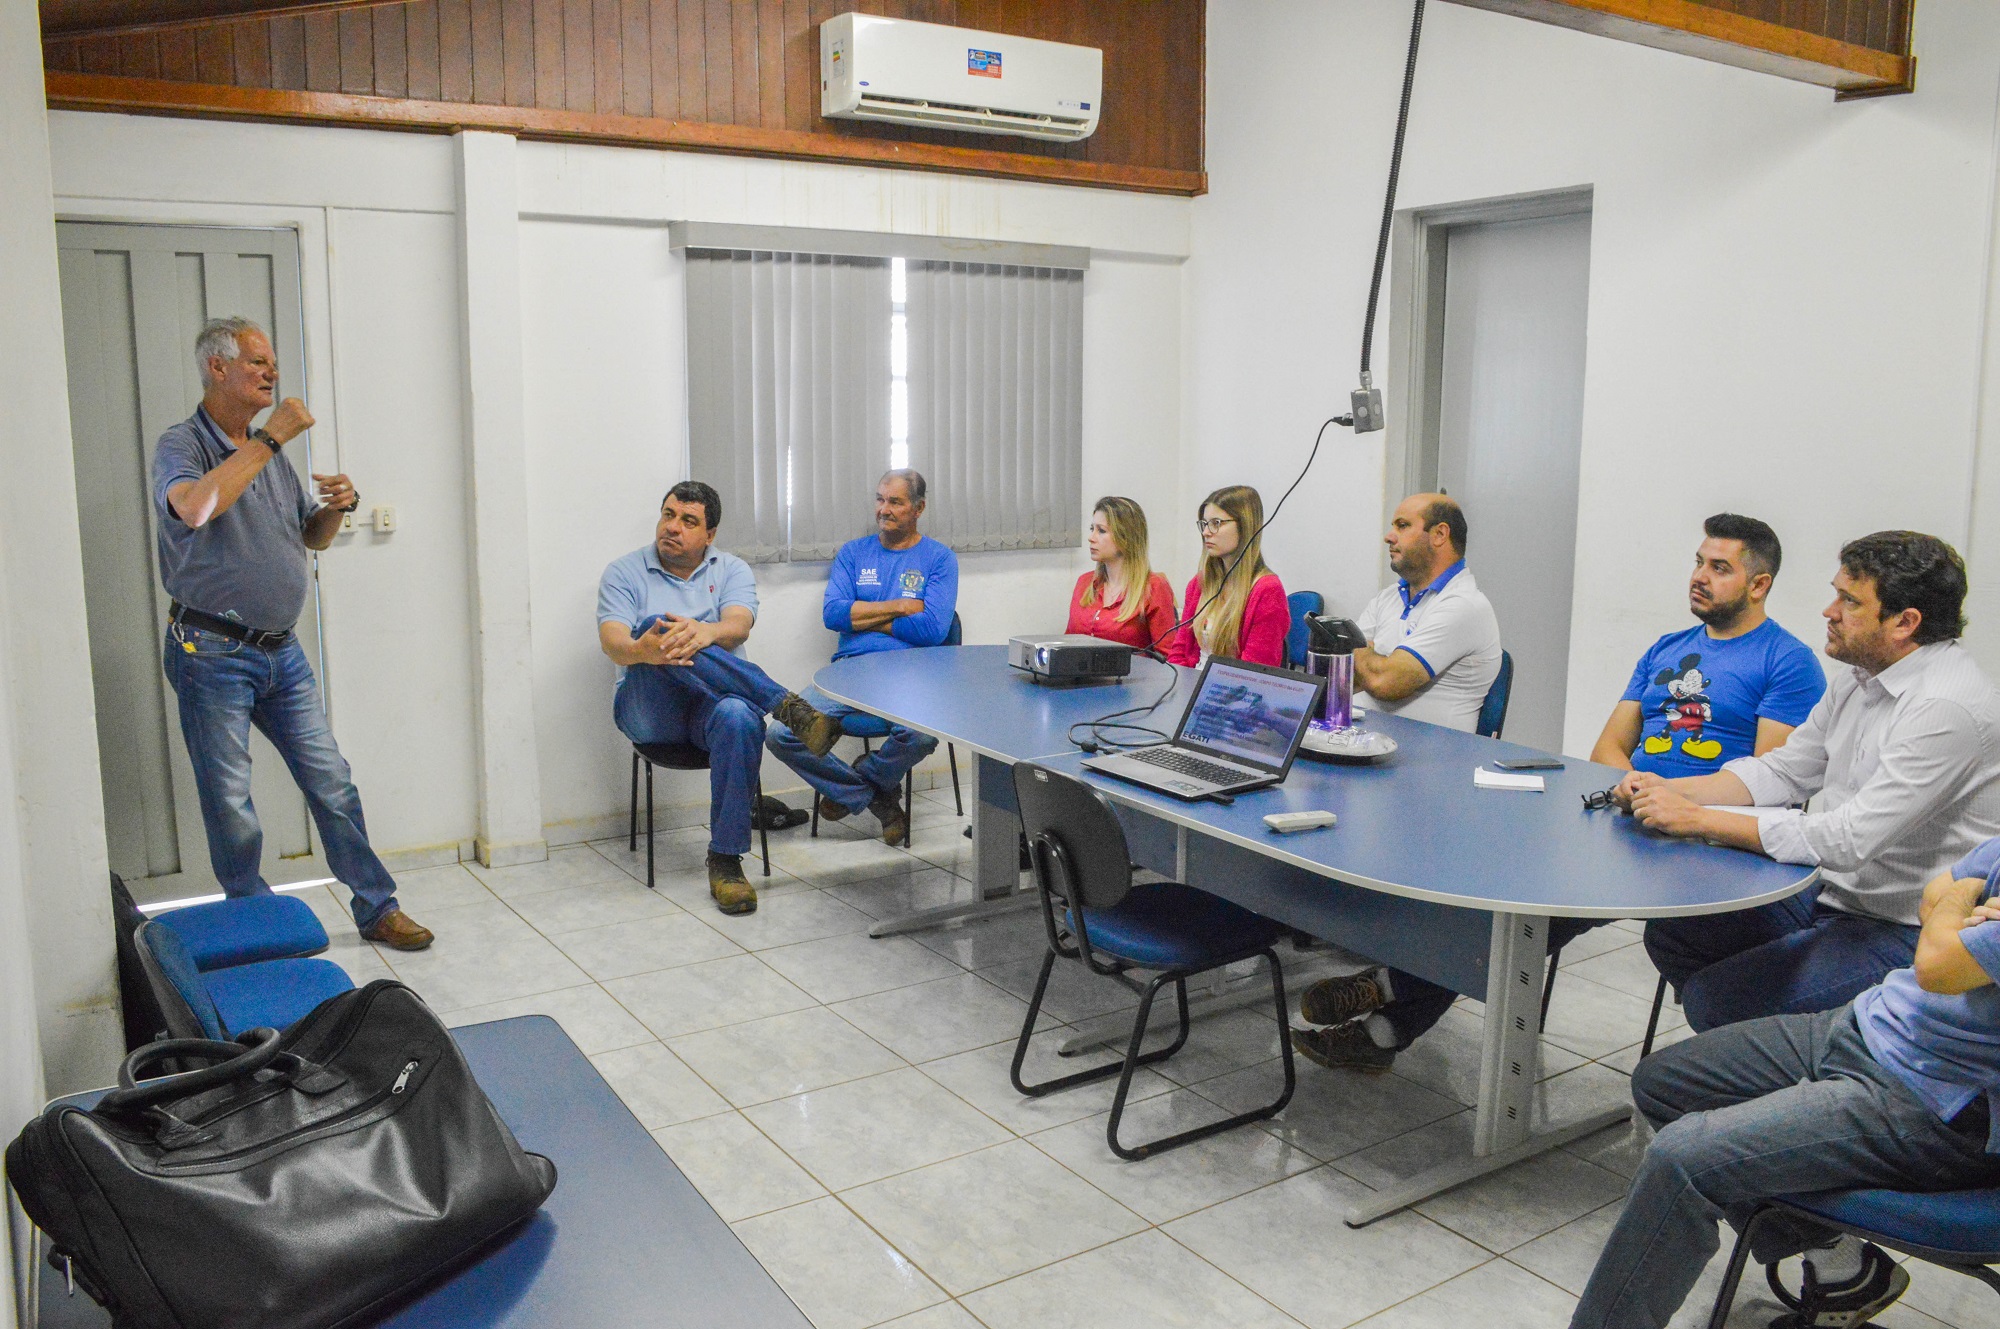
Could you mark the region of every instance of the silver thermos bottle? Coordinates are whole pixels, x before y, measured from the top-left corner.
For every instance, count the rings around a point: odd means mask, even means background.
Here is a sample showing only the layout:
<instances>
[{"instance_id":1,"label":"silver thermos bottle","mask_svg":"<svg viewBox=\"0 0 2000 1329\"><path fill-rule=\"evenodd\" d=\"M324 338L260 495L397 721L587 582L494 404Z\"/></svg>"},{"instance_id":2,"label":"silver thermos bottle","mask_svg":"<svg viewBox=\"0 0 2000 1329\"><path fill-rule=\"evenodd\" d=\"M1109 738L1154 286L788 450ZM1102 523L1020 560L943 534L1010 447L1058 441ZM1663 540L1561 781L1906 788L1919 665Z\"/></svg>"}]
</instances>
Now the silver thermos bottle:
<instances>
[{"instance_id":1,"label":"silver thermos bottle","mask_svg":"<svg viewBox=\"0 0 2000 1329\"><path fill-rule=\"evenodd\" d=\"M1352 652L1366 641L1352 620L1308 615L1309 643L1306 658L1307 672L1327 679L1321 718L1313 723L1321 728L1344 729L1352 727L1354 663Z\"/></svg>"}]
</instances>

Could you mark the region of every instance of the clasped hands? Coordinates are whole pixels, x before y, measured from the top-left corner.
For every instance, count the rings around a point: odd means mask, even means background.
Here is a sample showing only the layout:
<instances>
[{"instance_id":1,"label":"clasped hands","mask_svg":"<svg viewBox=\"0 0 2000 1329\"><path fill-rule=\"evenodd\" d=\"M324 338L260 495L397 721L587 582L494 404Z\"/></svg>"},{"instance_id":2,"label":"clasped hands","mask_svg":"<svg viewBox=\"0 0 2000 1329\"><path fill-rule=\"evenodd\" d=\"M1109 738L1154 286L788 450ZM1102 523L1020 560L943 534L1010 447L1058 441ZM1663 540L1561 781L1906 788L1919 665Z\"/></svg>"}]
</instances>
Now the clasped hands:
<instances>
[{"instance_id":1,"label":"clasped hands","mask_svg":"<svg viewBox=\"0 0 2000 1329\"><path fill-rule=\"evenodd\" d=\"M694 656L715 641L721 625L668 614L654 621L633 643L644 653L640 663L679 666L690 666Z\"/></svg>"},{"instance_id":2,"label":"clasped hands","mask_svg":"<svg viewBox=\"0 0 2000 1329\"><path fill-rule=\"evenodd\" d=\"M1698 832L1701 807L1669 787L1667 780L1657 774L1635 770L1627 773L1612 790L1613 801L1649 829L1671 836L1691 835Z\"/></svg>"}]
</instances>

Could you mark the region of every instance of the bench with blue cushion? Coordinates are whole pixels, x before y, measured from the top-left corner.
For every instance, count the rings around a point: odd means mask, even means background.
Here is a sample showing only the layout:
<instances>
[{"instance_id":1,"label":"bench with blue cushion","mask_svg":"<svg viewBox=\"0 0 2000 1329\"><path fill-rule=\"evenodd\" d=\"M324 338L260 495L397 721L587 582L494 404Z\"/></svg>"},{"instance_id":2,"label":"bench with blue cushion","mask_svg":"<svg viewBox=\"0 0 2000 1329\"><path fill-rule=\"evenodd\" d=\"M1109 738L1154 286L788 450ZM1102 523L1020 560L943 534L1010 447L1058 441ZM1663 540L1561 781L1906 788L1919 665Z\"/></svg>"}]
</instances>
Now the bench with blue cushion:
<instances>
[{"instance_id":1,"label":"bench with blue cushion","mask_svg":"<svg viewBox=\"0 0 2000 1329\"><path fill-rule=\"evenodd\" d=\"M273 893L229 899L179 908L156 915L155 920L167 926L180 938L197 969L206 972L262 961L310 956L326 950L330 944L328 933L307 904L298 897Z\"/></svg>"},{"instance_id":2,"label":"bench with blue cushion","mask_svg":"<svg viewBox=\"0 0 2000 1329\"><path fill-rule=\"evenodd\" d=\"M165 1014L170 1035L179 1038L229 1039L256 1027L287 1028L328 998L350 990L354 985L344 970L330 961L307 958L276 959L203 972L177 931L156 918L137 929L135 943L148 980Z\"/></svg>"}]
</instances>

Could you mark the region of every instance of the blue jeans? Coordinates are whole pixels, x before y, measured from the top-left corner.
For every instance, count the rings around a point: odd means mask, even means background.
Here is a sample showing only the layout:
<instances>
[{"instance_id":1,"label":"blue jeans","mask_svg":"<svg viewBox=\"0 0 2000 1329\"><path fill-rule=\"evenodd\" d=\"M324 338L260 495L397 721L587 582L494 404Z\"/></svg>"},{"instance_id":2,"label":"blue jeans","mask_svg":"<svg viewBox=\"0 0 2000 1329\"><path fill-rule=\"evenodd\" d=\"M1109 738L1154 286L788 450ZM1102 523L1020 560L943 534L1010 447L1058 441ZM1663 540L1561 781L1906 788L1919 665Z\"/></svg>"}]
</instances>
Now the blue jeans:
<instances>
[{"instance_id":1,"label":"blue jeans","mask_svg":"<svg viewBox=\"0 0 2000 1329\"><path fill-rule=\"evenodd\" d=\"M614 699L614 719L621 733L636 743L690 744L709 754L711 793L711 853L738 856L750 851L754 792L762 756L765 716L779 705L788 693L759 667L718 648L709 647L697 653L687 666L640 665L628 667ZM645 632L657 618L640 623L634 635Z\"/></svg>"},{"instance_id":2,"label":"blue jeans","mask_svg":"<svg viewBox=\"0 0 2000 1329\"><path fill-rule=\"evenodd\" d=\"M352 914L363 931L397 906L394 881L368 842L359 795L328 726L313 671L295 636L278 647L262 648L184 625L167 630L163 671L177 696L182 731L193 769L213 869L226 894L235 897L271 892L260 871L263 836L251 797L250 727L253 723L277 749L308 802L330 870L353 892Z\"/></svg>"},{"instance_id":3,"label":"blue jeans","mask_svg":"<svg viewBox=\"0 0 2000 1329\"><path fill-rule=\"evenodd\" d=\"M1817 887L1789 899L1736 913L1650 921L1644 935L1648 954L1679 995L1689 1025L1698 1032L1768 1015L1825 1011L1847 1003L1895 969L1912 964L1920 928L1850 914L1818 903Z\"/></svg>"},{"instance_id":4,"label":"blue jeans","mask_svg":"<svg viewBox=\"0 0 2000 1329\"><path fill-rule=\"evenodd\" d=\"M1453 1005L1458 994L1453 990L1391 966L1388 970L1394 999L1378 1009L1394 1030L1397 1050L1406 1049L1438 1023ZM1548 953L1553 954L1580 935L1610 921L1601 919L1550 918L1547 944Z\"/></svg>"},{"instance_id":5,"label":"blue jeans","mask_svg":"<svg viewBox=\"0 0 2000 1329\"><path fill-rule=\"evenodd\" d=\"M1718 1218L1741 1229L1762 1199L1782 1195L1852 1187L1934 1192L2000 1184L2000 1158L1983 1152L1987 1136L1978 1113L1956 1126L1940 1121L1925 1103L1870 1055L1848 1006L1824 1012L1766 1017L1709 1032L1654 1053L1634 1070L1632 1089L1636 1107L1659 1131L1642 1158L1625 1205L1571 1320L1571 1329L1651 1329L1668 1323L1719 1246ZM1768 1221L1759 1227L1752 1255L1767 1264L1831 1239L1831 1231L1801 1222Z\"/></svg>"},{"instance_id":6,"label":"blue jeans","mask_svg":"<svg viewBox=\"0 0 2000 1329\"><path fill-rule=\"evenodd\" d=\"M905 775L936 749L939 740L892 723L887 736L875 743L871 752L852 765L831 754L815 758L788 727L774 722L766 742L773 754L808 781L819 793L852 813L864 809L879 794L898 790ZM867 713L831 700L813 687L802 694L810 704L836 719Z\"/></svg>"}]
</instances>

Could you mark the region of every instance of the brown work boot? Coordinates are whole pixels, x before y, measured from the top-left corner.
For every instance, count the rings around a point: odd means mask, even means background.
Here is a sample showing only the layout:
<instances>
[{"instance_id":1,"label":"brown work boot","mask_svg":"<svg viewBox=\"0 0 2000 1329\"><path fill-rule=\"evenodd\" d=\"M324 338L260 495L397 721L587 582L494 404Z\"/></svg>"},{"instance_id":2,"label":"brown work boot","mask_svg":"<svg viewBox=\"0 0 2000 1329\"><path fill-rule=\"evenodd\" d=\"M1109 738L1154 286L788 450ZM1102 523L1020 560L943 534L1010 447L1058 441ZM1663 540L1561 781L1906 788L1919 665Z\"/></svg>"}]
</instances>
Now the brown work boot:
<instances>
[{"instance_id":1,"label":"brown work boot","mask_svg":"<svg viewBox=\"0 0 2000 1329\"><path fill-rule=\"evenodd\" d=\"M1376 970L1326 979L1311 986L1303 994L1300 1005L1301 1018L1309 1024L1325 1026L1338 1025L1373 1012L1386 1004L1386 996Z\"/></svg>"},{"instance_id":2,"label":"brown work boot","mask_svg":"<svg viewBox=\"0 0 2000 1329\"><path fill-rule=\"evenodd\" d=\"M732 915L745 914L756 911L757 899L755 889L744 873L741 857L710 852L707 856L706 863L712 895L722 913Z\"/></svg>"},{"instance_id":3,"label":"brown work boot","mask_svg":"<svg viewBox=\"0 0 2000 1329\"><path fill-rule=\"evenodd\" d=\"M401 951L417 951L428 947L434 942L434 933L418 924L400 909L393 909L380 917L361 934L365 940L382 944Z\"/></svg>"},{"instance_id":4,"label":"brown work boot","mask_svg":"<svg viewBox=\"0 0 2000 1329\"><path fill-rule=\"evenodd\" d=\"M851 811L828 796L820 795L818 801L818 814L823 821L838 822L851 815Z\"/></svg>"},{"instance_id":5,"label":"brown work boot","mask_svg":"<svg viewBox=\"0 0 2000 1329\"><path fill-rule=\"evenodd\" d=\"M841 736L841 726L839 720L815 708L798 694L787 692L771 716L792 730L814 757L826 756Z\"/></svg>"},{"instance_id":6,"label":"brown work boot","mask_svg":"<svg viewBox=\"0 0 2000 1329\"><path fill-rule=\"evenodd\" d=\"M880 823L884 842L892 846L903 845L908 838L910 827L908 814L903 807L898 789L892 789L878 792L869 804L869 811L874 814Z\"/></svg>"}]
</instances>

